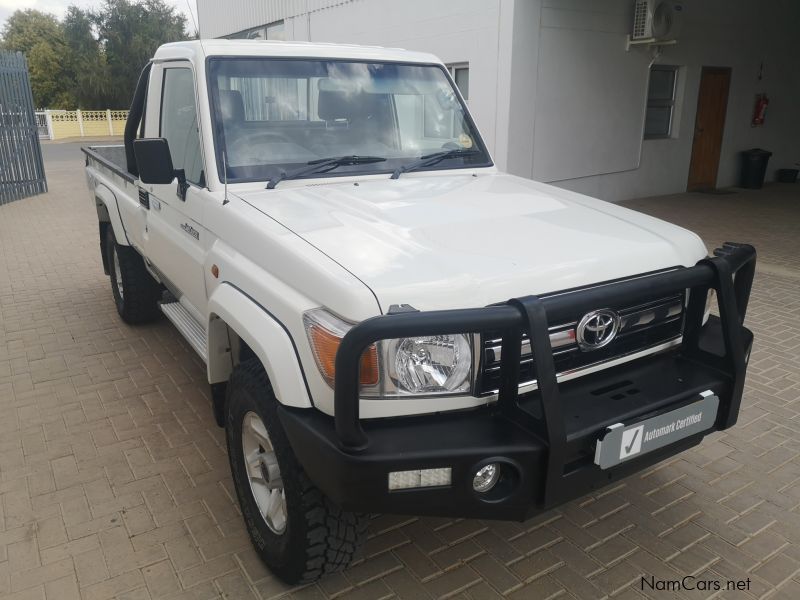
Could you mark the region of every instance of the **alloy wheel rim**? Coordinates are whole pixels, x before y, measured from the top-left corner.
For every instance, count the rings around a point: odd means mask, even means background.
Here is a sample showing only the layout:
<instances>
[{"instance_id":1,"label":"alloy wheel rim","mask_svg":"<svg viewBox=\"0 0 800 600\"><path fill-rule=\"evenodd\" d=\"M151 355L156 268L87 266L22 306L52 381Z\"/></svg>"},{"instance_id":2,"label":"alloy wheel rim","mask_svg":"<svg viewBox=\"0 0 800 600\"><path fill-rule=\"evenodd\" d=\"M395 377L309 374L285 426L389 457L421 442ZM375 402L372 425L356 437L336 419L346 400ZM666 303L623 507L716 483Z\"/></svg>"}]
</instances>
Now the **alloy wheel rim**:
<instances>
[{"instance_id":1,"label":"alloy wheel rim","mask_svg":"<svg viewBox=\"0 0 800 600\"><path fill-rule=\"evenodd\" d=\"M124 295L123 284L119 260L118 254L116 248L113 248L113 254L114 272L117 291L119 295L120 299L124 299Z\"/></svg>"},{"instance_id":2,"label":"alloy wheel rim","mask_svg":"<svg viewBox=\"0 0 800 600\"><path fill-rule=\"evenodd\" d=\"M267 526L275 534L283 534L286 528L287 518L285 492L278 463L271 440L263 421L254 411L245 413L242 424L242 445L245 467L252 495Z\"/></svg>"}]
</instances>

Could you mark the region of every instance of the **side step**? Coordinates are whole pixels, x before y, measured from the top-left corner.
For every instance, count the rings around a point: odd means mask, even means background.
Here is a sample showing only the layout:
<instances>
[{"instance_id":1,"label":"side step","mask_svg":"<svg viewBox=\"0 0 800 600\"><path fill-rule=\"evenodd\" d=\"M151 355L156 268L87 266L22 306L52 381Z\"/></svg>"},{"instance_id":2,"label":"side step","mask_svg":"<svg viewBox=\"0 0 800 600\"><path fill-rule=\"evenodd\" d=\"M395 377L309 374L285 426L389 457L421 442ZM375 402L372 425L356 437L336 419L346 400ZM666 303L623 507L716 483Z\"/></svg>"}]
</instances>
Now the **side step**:
<instances>
[{"instance_id":1,"label":"side step","mask_svg":"<svg viewBox=\"0 0 800 600\"><path fill-rule=\"evenodd\" d=\"M186 340L204 361L207 362L207 338L205 328L194 317L180 302L175 301L160 304L160 308L167 318L171 321Z\"/></svg>"}]
</instances>

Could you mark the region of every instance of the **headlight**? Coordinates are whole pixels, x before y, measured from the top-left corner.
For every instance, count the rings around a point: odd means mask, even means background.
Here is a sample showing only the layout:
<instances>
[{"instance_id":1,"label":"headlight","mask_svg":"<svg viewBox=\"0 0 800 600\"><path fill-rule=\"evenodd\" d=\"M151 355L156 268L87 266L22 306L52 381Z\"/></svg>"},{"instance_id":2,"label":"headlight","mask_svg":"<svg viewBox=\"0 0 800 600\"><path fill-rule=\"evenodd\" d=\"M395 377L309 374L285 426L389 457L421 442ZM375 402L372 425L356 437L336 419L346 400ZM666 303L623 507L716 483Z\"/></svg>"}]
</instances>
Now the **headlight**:
<instances>
[{"instance_id":1,"label":"headlight","mask_svg":"<svg viewBox=\"0 0 800 600\"><path fill-rule=\"evenodd\" d=\"M377 398L440 395L462 395L471 391L473 369L472 350L472 336L456 334L451 335L421 336L384 340L367 348L361 358L360 379L362 397ZM352 325L322 309L315 309L304 313L303 321L316 364L325 381L333 388L335 376L335 357L342 339Z\"/></svg>"},{"instance_id":2,"label":"headlight","mask_svg":"<svg viewBox=\"0 0 800 600\"><path fill-rule=\"evenodd\" d=\"M392 384L394 395L417 394L455 394L468 392L471 386L472 356L470 340L464 334L404 338L384 341L381 345L382 353L385 357L382 362L386 366Z\"/></svg>"}]
</instances>

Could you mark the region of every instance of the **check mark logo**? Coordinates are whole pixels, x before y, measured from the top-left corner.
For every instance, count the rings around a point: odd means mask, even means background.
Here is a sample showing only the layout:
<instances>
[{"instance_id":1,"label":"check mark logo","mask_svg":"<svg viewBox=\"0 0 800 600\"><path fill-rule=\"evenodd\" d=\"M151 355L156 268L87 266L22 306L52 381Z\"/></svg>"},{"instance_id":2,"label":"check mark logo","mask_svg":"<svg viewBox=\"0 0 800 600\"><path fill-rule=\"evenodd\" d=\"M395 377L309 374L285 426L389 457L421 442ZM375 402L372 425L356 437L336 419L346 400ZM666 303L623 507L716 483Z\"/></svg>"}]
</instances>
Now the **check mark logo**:
<instances>
[{"instance_id":1,"label":"check mark logo","mask_svg":"<svg viewBox=\"0 0 800 600\"><path fill-rule=\"evenodd\" d=\"M619 448L619 456L620 460L636 455L641 451L641 448L644 437L643 426L637 426L639 427L630 428L623 432Z\"/></svg>"},{"instance_id":2,"label":"check mark logo","mask_svg":"<svg viewBox=\"0 0 800 600\"><path fill-rule=\"evenodd\" d=\"M633 448L637 438L640 430L639 429L635 430L635 431L630 443L625 449L625 454L630 454Z\"/></svg>"}]
</instances>

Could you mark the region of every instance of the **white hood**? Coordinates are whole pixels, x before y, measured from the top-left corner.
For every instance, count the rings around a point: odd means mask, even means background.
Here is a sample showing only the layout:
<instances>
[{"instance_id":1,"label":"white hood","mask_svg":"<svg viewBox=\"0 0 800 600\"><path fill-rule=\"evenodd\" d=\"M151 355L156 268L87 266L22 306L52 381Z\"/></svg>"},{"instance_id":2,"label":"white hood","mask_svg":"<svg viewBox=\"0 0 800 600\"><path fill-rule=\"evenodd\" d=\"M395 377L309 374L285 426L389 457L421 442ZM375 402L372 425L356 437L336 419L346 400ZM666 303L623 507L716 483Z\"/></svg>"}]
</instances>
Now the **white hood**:
<instances>
[{"instance_id":1,"label":"white hood","mask_svg":"<svg viewBox=\"0 0 800 600\"><path fill-rule=\"evenodd\" d=\"M421 310L485 306L517 296L557 291L680 265L690 266L706 255L706 248L695 234L673 225L606 202L511 175L490 173L459 172L405 175L396 180L381 179L330 181L322 185L288 185L276 189L239 193L241 198L306 240L364 282L375 294L384 313L392 304L409 304Z\"/></svg>"}]
</instances>

